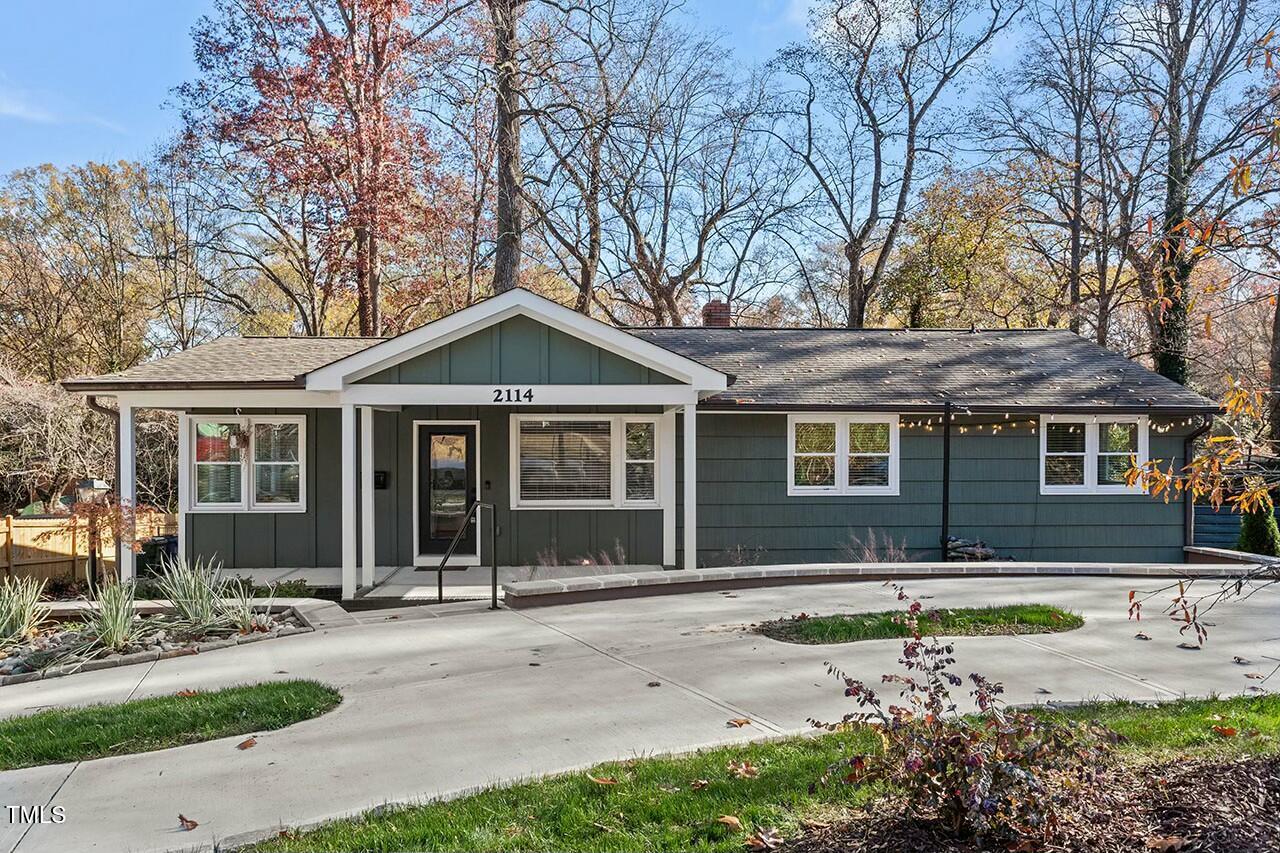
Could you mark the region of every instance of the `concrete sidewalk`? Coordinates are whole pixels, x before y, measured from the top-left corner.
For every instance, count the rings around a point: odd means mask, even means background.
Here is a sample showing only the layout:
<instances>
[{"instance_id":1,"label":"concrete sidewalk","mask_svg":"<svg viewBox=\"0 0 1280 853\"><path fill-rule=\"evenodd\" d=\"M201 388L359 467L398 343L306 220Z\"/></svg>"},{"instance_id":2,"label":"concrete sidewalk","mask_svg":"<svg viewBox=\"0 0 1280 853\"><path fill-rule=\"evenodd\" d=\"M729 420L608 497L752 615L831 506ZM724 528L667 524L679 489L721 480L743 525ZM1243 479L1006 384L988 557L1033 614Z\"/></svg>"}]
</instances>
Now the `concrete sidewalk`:
<instances>
[{"instance_id":1,"label":"concrete sidewalk","mask_svg":"<svg viewBox=\"0 0 1280 853\"><path fill-rule=\"evenodd\" d=\"M608 759L683 749L807 729L805 718L836 719L850 707L822 664L829 659L868 682L897 667L898 641L877 641L848 646L794 646L741 631L742 625L784 615L879 610L896 607L890 590L879 583L842 583L603 602L520 612L486 612L483 605L453 605L451 615L433 619L416 609L359 613L358 625L182 658L0 689L0 717L46 707L103 702L282 678L317 678L342 690L343 705L323 717L259 736L256 748L238 752L233 738L146 754L0 773L0 792L6 805L63 805L66 822L25 827L0 823L0 851L149 850L183 848L357 812L383 803L446 795L521 777L571 769ZM1269 670L1280 656L1280 593L1267 591L1220 611L1208 645L1201 651L1178 650L1176 626L1152 616L1141 628L1155 639L1139 642L1125 616L1127 591L1138 581L1085 578L911 580L908 589L934 607L1040 601L1084 612L1087 627L1067 634L1017 638L964 638L957 641L958 673L977 671L1005 683L1009 702L1066 701L1121 696L1143 699L1244 691L1246 670ZM200 822L194 832L178 831L179 812ZM742 715L755 721L745 729L728 728L725 721ZM1255 661L1250 668L1232 664L1235 655Z\"/></svg>"}]
</instances>

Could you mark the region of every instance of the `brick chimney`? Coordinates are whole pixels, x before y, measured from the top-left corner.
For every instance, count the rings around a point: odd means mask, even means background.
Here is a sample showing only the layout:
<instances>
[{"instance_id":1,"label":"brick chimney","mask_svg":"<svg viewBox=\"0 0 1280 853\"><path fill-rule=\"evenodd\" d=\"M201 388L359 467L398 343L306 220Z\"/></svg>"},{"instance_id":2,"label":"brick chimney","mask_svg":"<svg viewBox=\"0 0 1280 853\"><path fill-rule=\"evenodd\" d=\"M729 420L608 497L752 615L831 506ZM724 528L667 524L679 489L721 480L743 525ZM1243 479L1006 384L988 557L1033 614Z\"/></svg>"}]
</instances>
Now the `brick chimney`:
<instances>
[{"instance_id":1,"label":"brick chimney","mask_svg":"<svg viewBox=\"0 0 1280 853\"><path fill-rule=\"evenodd\" d=\"M731 326L730 306L722 300L716 299L705 304L702 309L702 326L707 327L727 328Z\"/></svg>"}]
</instances>

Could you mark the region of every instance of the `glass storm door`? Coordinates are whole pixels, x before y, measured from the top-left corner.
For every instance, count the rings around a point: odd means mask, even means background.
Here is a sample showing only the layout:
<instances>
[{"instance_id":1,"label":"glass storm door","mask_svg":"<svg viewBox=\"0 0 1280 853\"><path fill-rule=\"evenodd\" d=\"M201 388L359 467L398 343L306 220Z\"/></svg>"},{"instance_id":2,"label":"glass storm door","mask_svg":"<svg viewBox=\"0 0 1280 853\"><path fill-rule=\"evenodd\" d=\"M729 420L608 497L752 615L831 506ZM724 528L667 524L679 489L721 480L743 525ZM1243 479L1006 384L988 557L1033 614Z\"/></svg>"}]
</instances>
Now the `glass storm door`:
<instances>
[{"instance_id":1,"label":"glass storm door","mask_svg":"<svg viewBox=\"0 0 1280 853\"><path fill-rule=\"evenodd\" d=\"M418 553L422 555L443 554L461 527L470 505L476 498L476 427L472 425L437 425L421 424L418 428ZM474 521L461 537L455 555L476 554L476 535Z\"/></svg>"}]
</instances>

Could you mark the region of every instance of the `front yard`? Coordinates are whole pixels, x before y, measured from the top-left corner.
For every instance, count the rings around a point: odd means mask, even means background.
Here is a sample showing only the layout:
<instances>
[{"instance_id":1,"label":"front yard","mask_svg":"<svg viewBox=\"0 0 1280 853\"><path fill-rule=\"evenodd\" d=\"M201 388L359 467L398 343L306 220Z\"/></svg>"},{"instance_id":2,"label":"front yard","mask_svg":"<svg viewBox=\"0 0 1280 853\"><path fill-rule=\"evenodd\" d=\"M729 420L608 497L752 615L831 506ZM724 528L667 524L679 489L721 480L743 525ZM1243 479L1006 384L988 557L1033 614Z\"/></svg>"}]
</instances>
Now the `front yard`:
<instances>
[{"instance_id":1,"label":"front yard","mask_svg":"<svg viewBox=\"0 0 1280 853\"><path fill-rule=\"evenodd\" d=\"M333 822L308 832L286 832L254 848L261 851L520 850L627 851L678 850L737 851L766 848L777 842L815 850L860 849L837 833L852 818L867 819L858 809L886 790L847 785L810 788L828 765L856 751L874 748L875 737L865 730L862 734L839 733L720 748L680 757L662 757L599 765L587 771L484 792L453 801L398 808ZM1116 752L1117 779L1136 792L1135 780L1151 777L1151 768L1203 765L1204 769L1227 768L1254 755L1273 768L1280 748L1280 696L1223 700L1189 700L1159 706L1119 703L1082 706L1064 713L1071 718L1098 720L1129 740ZM1235 813L1225 806L1211 820L1229 822ZM1145 814L1146 803L1121 804ZM1148 833L1153 839L1166 830L1153 825Z\"/></svg>"}]
</instances>

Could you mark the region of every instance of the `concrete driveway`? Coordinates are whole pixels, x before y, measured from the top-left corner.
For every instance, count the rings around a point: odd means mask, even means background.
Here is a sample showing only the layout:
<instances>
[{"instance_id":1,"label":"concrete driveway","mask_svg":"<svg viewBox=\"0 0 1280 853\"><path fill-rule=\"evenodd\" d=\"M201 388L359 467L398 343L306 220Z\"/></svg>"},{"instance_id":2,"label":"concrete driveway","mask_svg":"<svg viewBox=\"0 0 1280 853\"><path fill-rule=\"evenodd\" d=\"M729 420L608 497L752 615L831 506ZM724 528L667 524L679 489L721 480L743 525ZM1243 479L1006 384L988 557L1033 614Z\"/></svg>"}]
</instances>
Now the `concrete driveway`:
<instances>
[{"instance_id":1,"label":"concrete driveway","mask_svg":"<svg viewBox=\"0 0 1280 853\"><path fill-rule=\"evenodd\" d=\"M440 619L416 609L359 613L360 625L137 666L6 687L0 690L0 716L32 712L43 707L103 702L282 678L315 678L341 689L345 700L337 711L259 738L256 749L237 751L232 738L152 753L0 773L0 795L6 805L60 805L67 816L62 824L13 825L0 813L0 851L159 850L206 844L278 827L311 823L391 802L446 795L521 777L569 770L600 761L806 730L806 718L834 719L850 707L822 664L828 659L869 682L896 668L898 641L876 641L847 646L784 645L741 630L741 625L783 615L878 610L896 607L890 590L877 582L772 588L615 601L513 612L466 607ZM1269 669L1280 657L1280 592L1266 591L1221 611L1205 650L1178 650L1176 627L1154 617L1142 627L1154 640L1138 642L1124 612L1130 580L1067 578L912 580L909 589L935 607L1040 601L1085 613L1087 627L1067 634L1020 638L964 638L957 641L958 673L977 671L1005 683L1010 702L1069 701L1106 697L1153 699L1244 691L1247 670ZM195 832L178 831L179 812L200 822ZM728 728L727 719L746 716L755 722L745 729ZM1254 661L1250 668L1232 664L1235 655Z\"/></svg>"}]
</instances>

